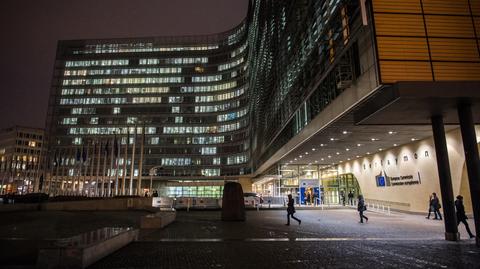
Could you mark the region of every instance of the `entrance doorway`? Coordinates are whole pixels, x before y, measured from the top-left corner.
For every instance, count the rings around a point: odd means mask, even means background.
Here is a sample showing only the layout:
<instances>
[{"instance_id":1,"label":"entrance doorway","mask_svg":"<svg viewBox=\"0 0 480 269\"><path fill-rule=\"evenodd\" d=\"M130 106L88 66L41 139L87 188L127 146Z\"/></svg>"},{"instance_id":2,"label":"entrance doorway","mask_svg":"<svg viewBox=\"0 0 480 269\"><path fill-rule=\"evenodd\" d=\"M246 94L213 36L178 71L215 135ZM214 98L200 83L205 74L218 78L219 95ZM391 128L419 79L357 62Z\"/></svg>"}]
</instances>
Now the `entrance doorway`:
<instances>
[{"instance_id":1,"label":"entrance doorway","mask_svg":"<svg viewBox=\"0 0 480 269\"><path fill-rule=\"evenodd\" d=\"M338 170L336 166L317 165L280 165L278 168L278 174L261 177L253 182L253 190L264 197L269 197L273 194L280 199L284 199L288 194L292 195L296 202L296 204L313 206L317 205L342 205L353 204L353 198L357 197L361 192L357 179L351 173L345 174L338 174ZM271 191L267 186L274 186L275 191Z\"/></svg>"}]
</instances>

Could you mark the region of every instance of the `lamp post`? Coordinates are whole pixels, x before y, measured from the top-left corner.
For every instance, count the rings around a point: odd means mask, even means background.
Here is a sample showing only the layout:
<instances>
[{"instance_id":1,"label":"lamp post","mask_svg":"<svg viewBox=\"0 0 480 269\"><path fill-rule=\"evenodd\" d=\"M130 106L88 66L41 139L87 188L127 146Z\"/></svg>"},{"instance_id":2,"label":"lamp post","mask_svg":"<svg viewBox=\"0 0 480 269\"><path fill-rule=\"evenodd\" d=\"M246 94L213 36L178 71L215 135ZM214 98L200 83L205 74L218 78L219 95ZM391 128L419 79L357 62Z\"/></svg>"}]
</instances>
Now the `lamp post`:
<instances>
[{"instance_id":1,"label":"lamp post","mask_svg":"<svg viewBox=\"0 0 480 269\"><path fill-rule=\"evenodd\" d=\"M163 167L163 166L159 165L161 166L156 166L152 167L149 171L150 180L150 184L149 191L152 192L153 184L153 175L154 177L157 173L157 169L159 169Z\"/></svg>"}]
</instances>

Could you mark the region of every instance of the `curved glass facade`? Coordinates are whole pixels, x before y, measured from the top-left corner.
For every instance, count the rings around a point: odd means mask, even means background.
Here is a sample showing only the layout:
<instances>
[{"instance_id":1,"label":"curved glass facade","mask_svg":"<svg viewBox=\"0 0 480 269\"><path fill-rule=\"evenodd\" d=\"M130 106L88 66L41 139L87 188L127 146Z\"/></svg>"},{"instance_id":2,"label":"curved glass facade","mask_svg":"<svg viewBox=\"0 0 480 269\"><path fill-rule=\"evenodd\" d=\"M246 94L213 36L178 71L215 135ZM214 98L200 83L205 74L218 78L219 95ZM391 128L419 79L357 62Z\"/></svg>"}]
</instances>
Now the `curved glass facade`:
<instances>
[{"instance_id":1,"label":"curved glass facade","mask_svg":"<svg viewBox=\"0 0 480 269\"><path fill-rule=\"evenodd\" d=\"M56 178L57 187L74 190L88 184L82 177L88 178L92 181L127 181L132 175L136 180L141 173L145 179L149 176L180 179L191 178L199 179L241 175L250 173L248 89L246 82L246 27L244 23L232 30L218 35L191 37L153 38L114 40L60 41L58 49L47 124L50 144L50 155L54 155L54 164L51 172ZM64 179L72 176L80 178L78 185L66 186L72 183Z\"/></svg>"}]
</instances>

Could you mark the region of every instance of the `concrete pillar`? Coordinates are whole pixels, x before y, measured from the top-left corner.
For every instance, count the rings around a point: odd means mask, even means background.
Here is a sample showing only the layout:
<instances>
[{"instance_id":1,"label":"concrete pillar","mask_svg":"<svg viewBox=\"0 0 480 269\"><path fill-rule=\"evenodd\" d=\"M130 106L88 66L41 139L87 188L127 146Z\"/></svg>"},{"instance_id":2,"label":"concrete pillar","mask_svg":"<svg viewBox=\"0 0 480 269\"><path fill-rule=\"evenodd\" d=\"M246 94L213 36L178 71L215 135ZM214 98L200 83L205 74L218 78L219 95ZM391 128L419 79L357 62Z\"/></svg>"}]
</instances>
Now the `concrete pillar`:
<instances>
[{"instance_id":1,"label":"concrete pillar","mask_svg":"<svg viewBox=\"0 0 480 269\"><path fill-rule=\"evenodd\" d=\"M431 117L434 142L437 160L437 166L438 170L444 216L445 232L445 239L451 241L456 241L460 239L458 231L454 203L454 199L448 155L445 133L443 120L443 116L440 115Z\"/></svg>"},{"instance_id":2,"label":"concrete pillar","mask_svg":"<svg viewBox=\"0 0 480 269\"><path fill-rule=\"evenodd\" d=\"M480 239L479 235L480 229L480 163L474 123L470 104L459 104L458 111L459 120L465 155L470 191L476 231L476 245L480 248Z\"/></svg>"}]
</instances>

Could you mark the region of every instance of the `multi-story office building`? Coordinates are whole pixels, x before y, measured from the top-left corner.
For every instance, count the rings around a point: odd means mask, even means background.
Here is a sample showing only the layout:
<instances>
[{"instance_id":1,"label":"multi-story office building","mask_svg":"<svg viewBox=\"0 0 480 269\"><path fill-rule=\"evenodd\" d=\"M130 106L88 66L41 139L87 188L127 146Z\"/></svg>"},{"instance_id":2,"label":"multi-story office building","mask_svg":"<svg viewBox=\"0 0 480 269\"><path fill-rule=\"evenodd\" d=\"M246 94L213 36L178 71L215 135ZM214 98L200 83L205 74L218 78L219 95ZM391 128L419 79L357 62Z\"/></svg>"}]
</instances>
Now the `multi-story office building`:
<instances>
[{"instance_id":1,"label":"multi-story office building","mask_svg":"<svg viewBox=\"0 0 480 269\"><path fill-rule=\"evenodd\" d=\"M300 203L307 203L306 196L330 203L338 203L350 192L357 194L361 192L370 200L405 210L422 211L425 207L424 197L430 192L440 192L438 179L442 172L435 170L449 165L435 160L435 151L444 157L448 150L437 148L432 138L432 123L443 117L448 132L447 141L452 169L453 191L470 199L464 155L461 140L470 140L476 145L474 134L461 137L457 126L465 114L458 115L457 108L471 107L474 112L470 124L478 123L478 105L480 69L479 30L480 1L412 0L399 2L374 0L370 1L257 1L252 4L253 13L250 18L249 59L252 126L252 169L255 173L254 190L266 194L284 195L291 192L297 195ZM444 126L433 124L434 130ZM415 194L405 198L405 193ZM388 183L378 184L382 179ZM397 182L388 182L391 177Z\"/></svg>"},{"instance_id":2,"label":"multi-story office building","mask_svg":"<svg viewBox=\"0 0 480 269\"><path fill-rule=\"evenodd\" d=\"M143 193L143 188L150 189L150 183L139 178L152 179L154 188L159 188L171 195L183 195L220 196L224 178L250 174L248 92L246 76L246 24L242 23L239 27L222 34L196 37L171 37L111 40L59 41L54 81L50 101L48 125L50 144L50 154L57 165L52 170L52 183L45 186L52 191L72 192L83 190L106 195L122 193ZM96 186L103 183L106 191Z\"/></svg>"},{"instance_id":3,"label":"multi-story office building","mask_svg":"<svg viewBox=\"0 0 480 269\"><path fill-rule=\"evenodd\" d=\"M52 190L73 191L89 189L98 194L107 185L105 193L150 189L150 178L154 187L171 196L202 195L218 196L224 179L239 180L247 187L249 177L258 192L278 196L291 192L303 203L307 193L325 202L337 203L349 192L365 194L366 198L403 209L417 211L424 207L424 195L434 190L439 192L438 176L444 182L445 155L452 155L451 160L455 165L453 191L470 199L466 173L461 171L470 158L454 152L463 152L461 140L477 145L474 134L457 130L463 119L464 131L478 123L479 76L480 72L479 25L480 1L406 0L400 3L384 0L360 1L289 1L285 0L271 1L251 0L245 21L231 31L211 36L69 41L59 43L48 117L49 153L56 166L50 179ZM448 149L442 146L443 122L447 124ZM437 136L434 143L432 139L432 123ZM406 200L404 193L416 193Z\"/></svg>"},{"instance_id":4,"label":"multi-story office building","mask_svg":"<svg viewBox=\"0 0 480 269\"><path fill-rule=\"evenodd\" d=\"M43 184L42 169L43 148L44 138L44 130L40 129L17 126L12 127L0 130L0 193L12 193L23 194L36 191L43 186L37 184Z\"/></svg>"}]
</instances>

